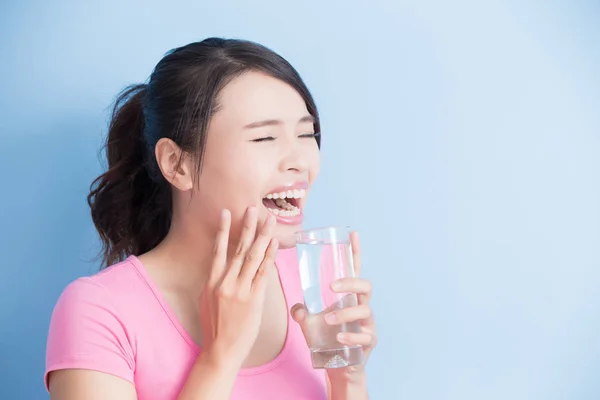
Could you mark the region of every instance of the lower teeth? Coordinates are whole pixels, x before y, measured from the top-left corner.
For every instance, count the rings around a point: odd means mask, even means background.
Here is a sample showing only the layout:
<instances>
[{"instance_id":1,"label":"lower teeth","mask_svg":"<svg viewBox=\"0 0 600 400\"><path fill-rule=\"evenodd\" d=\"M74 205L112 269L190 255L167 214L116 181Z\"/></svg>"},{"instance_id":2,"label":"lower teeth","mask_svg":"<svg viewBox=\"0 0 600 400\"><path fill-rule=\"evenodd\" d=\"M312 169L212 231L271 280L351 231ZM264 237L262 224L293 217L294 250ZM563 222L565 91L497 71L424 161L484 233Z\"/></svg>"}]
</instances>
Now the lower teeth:
<instances>
[{"instance_id":1,"label":"lower teeth","mask_svg":"<svg viewBox=\"0 0 600 400\"><path fill-rule=\"evenodd\" d=\"M300 209L296 207L294 207L294 208L290 210L274 209L269 208L269 211L276 215L281 216L296 216L300 214Z\"/></svg>"}]
</instances>

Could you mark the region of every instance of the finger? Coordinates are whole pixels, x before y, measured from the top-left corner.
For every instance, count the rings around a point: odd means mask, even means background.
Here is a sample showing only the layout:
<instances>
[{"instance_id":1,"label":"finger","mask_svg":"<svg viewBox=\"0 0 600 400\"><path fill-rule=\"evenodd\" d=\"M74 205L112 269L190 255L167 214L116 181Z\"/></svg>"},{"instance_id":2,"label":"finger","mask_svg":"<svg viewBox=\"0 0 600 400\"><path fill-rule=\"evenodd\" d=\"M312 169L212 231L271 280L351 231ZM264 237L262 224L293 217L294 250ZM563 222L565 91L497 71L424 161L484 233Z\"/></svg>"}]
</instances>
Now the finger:
<instances>
[{"instance_id":1,"label":"finger","mask_svg":"<svg viewBox=\"0 0 600 400\"><path fill-rule=\"evenodd\" d=\"M359 345L365 347L374 347L376 341L373 335L368 333L358 333L344 332L337 335L337 340L344 345L353 346Z\"/></svg>"},{"instance_id":2,"label":"finger","mask_svg":"<svg viewBox=\"0 0 600 400\"><path fill-rule=\"evenodd\" d=\"M369 304L371 298L372 292L372 286L371 282L365 279L361 278L343 278L332 282L331 286L332 290L336 292L347 293L357 293L357 298L358 304Z\"/></svg>"},{"instance_id":3,"label":"finger","mask_svg":"<svg viewBox=\"0 0 600 400\"><path fill-rule=\"evenodd\" d=\"M372 285L370 281L362 278L342 278L335 281L331 283L331 288L334 292L343 293L354 293L370 297L372 290Z\"/></svg>"},{"instance_id":4,"label":"finger","mask_svg":"<svg viewBox=\"0 0 600 400\"><path fill-rule=\"evenodd\" d=\"M256 207L252 206L247 209L243 222L243 225L239 241L234 255L229 268L228 275L229 277L237 279L246 253L250 247L255 237L257 220L257 212Z\"/></svg>"},{"instance_id":5,"label":"finger","mask_svg":"<svg viewBox=\"0 0 600 400\"><path fill-rule=\"evenodd\" d=\"M333 312L326 314L324 318L327 323L331 325L337 325L350 322L367 320L371 317L372 313L371 308L367 305L362 304L354 307L349 307L337 310Z\"/></svg>"},{"instance_id":6,"label":"finger","mask_svg":"<svg viewBox=\"0 0 600 400\"><path fill-rule=\"evenodd\" d=\"M352 255L354 267L355 276L360 276L361 271L362 269L362 265L360 251L360 246L358 232L354 231L350 234L350 238L352 250Z\"/></svg>"},{"instance_id":7,"label":"finger","mask_svg":"<svg viewBox=\"0 0 600 400\"><path fill-rule=\"evenodd\" d=\"M252 288L255 291L259 291L263 290L266 286L267 279L265 278L270 269L274 267L275 264L275 260L278 248L278 243L277 239L272 238L270 242L263 259L253 279Z\"/></svg>"},{"instance_id":8,"label":"finger","mask_svg":"<svg viewBox=\"0 0 600 400\"><path fill-rule=\"evenodd\" d=\"M225 272L227 256L231 218L231 213L225 208L221 213L218 229L215 239L215 243L213 251L213 261L209 279L209 282L214 285L221 280Z\"/></svg>"},{"instance_id":9,"label":"finger","mask_svg":"<svg viewBox=\"0 0 600 400\"><path fill-rule=\"evenodd\" d=\"M258 236L246 254L244 262L241 268L240 277L242 281L241 284L246 284L250 286L262 262L266 255L266 251L270 243L274 230L276 219L274 215L269 215L266 219L262 226Z\"/></svg>"}]
</instances>

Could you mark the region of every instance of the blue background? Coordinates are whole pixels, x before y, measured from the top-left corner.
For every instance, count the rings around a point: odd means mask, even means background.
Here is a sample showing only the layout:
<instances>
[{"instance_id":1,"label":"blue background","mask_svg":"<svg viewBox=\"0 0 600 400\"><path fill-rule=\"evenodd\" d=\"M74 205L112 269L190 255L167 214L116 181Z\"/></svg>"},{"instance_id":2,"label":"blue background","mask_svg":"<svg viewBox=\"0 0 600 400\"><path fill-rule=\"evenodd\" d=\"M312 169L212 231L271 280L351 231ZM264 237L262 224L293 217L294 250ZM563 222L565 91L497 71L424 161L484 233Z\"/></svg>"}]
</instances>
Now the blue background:
<instances>
[{"instance_id":1,"label":"blue background","mask_svg":"<svg viewBox=\"0 0 600 400\"><path fill-rule=\"evenodd\" d=\"M98 270L93 258L99 248L85 199L91 181L102 169L98 156L112 99L126 84L144 81L166 50L210 35L258 40L284 55L298 68L317 99L323 119L323 171L309 206L307 226L349 223L361 231L365 274L376 286L374 301L381 343L368 365L372 399L465 400L600 399L600 4L594 1L434 1L430 0L310 1L132 1L108 0L93 2L72 1L4 1L0 6L0 227L0 399L45 399L42 379L46 334L52 307L67 282Z\"/></svg>"}]
</instances>

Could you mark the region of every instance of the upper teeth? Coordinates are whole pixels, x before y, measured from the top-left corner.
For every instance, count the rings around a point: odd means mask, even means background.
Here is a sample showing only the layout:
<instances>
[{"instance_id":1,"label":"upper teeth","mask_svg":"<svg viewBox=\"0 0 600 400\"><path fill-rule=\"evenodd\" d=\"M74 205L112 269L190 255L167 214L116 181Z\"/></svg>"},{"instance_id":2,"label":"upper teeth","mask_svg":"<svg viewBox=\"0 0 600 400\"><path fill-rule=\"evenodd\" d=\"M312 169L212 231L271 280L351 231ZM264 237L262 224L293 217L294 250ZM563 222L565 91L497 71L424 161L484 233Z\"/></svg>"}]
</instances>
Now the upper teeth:
<instances>
[{"instance_id":1,"label":"upper teeth","mask_svg":"<svg viewBox=\"0 0 600 400\"><path fill-rule=\"evenodd\" d=\"M266 196L267 199L275 199L296 198L302 198L304 197L306 192L305 189L301 189L297 190L291 190L275 193L271 193Z\"/></svg>"}]
</instances>

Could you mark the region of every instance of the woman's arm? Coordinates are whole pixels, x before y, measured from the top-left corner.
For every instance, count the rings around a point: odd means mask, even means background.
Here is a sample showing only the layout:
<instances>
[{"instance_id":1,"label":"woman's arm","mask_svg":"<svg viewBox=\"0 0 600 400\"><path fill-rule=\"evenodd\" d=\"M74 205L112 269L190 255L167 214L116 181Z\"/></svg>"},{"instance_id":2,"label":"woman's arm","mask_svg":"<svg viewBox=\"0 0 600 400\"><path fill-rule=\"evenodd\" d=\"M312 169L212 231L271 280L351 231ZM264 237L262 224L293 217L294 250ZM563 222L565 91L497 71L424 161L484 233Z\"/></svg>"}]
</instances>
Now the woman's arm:
<instances>
[{"instance_id":1,"label":"woman's arm","mask_svg":"<svg viewBox=\"0 0 600 400\"><path fill-rule=\"evenodd\" d=\"M49 391L51 400L104 400L108 399L123 400L138 400L134 386L129 382L123 379L110 374L91 370L79 369L65 369L52 372L49 377Z\"/></svg>"},{"instance_id":2,"label":"woman's arm","mask_svg":"<svg viewBox=\"0 0 600 400\"><path fill-rule=\"evenodd\" d=\"M136 390L130 382L111 374L85 369L65 369L52 372L49 376L49 391L51 400L137 400ZM208 353L203 353L198 359L190 373L182 391L177 400L227 400L231 397L231 393L238 370L237 366L224 363Z\"/></svg>"}]
</instances>

